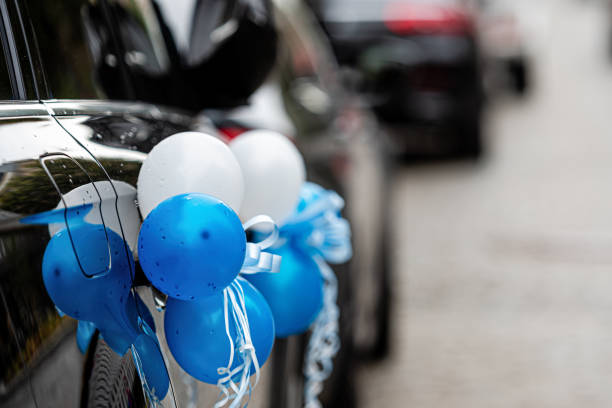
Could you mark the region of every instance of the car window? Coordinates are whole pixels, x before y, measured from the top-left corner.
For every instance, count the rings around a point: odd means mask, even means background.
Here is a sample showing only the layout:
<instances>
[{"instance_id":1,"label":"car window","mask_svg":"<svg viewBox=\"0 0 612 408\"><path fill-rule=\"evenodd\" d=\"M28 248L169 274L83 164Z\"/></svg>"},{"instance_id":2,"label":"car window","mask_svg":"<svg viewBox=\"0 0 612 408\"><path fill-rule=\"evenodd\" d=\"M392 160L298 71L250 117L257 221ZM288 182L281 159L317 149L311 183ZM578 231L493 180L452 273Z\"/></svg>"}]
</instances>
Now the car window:
<instances>
[{"instance_id":1,"label":"car window","mask_svg":"<svg viewBox=\"0 0 612 408\"><path fill-rule=\"evenodd\" d=\"M147 1L115 0L108 0L109 16L115 29L122 55L121 62L124 66L136 99L154 103L170 103L172 90L170 85L171 63L171 58L164 39L167 34L166 29L159 23L158 12L153 2Z\"/></svg>"},{"instance_id":2,"label":"car window","mask_svg":"<svg viewBox=\"0 0 612 408\"><path fill-rule=\"evenodd\" d=\"M8 100L13 99L13 93L11 88L11 84L8 67L6 61L5 55L3 52L0 56L0 100Z\"/></svg>"},{"instance_id":3,"label":"car window","mask_svg":"<svg viewBox=\"0 0 612 408\"><path fill-rule=\"evenodd\" d=\"M83 0L59 1L50 1L24 0L22 7L30 19L39 51L50 98L63 99L83 99L102 98L123 99L127 97L125 83L123 79L114 40L100 2Z\"/></svg>"},{"instance_id":4,"label":"car window","mask_svg":"<svg viewBox=\"0 0 612 408\"><path fill-rule=\"evenodd\" d=\"M11 70L8 62L11 60L11 54L9 46L8 37L3 18L0 22L0 41L2 48L2 53L0 53L0 100L6 100L15 99L18 92L16 88L16 79L14 76L14 71Z\"/></svg>"}]
</instances>

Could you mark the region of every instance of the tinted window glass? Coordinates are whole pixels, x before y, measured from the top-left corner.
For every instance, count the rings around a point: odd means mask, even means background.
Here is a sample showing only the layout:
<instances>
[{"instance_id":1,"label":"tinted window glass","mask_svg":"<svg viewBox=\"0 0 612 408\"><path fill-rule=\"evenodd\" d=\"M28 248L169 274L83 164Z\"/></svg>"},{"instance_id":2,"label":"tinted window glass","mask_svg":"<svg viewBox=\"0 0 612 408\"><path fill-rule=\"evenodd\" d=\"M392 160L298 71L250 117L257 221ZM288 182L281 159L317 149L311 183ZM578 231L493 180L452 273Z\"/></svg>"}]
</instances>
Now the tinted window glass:
<instances>
[{"instance_id":1,"label":"tinted window glass","mask_svg":"<svg viewBox=\"0 0 612 408\"><path fill-rule=\"evenodd\" d=\"M0 54L0 100L7 100L15 98L17 94L17 90L12 88L17 86L16 81L13 75L12 84L11 83L11 78L9 75L14 72L9 70L7 63L11 58L11 54L9 48L7 35L4 24L4 21L0 21L0 43L3 51Z\"/></svg>"},{"instance_id":2,"label":"tinted window glass","mask_svg":"<svg viewBox=\"0 0 612 408\"><path fill-rule=\"evenodd\" d=\"M25 7L31 19L51 98L66 99L74 98L79 99L104 98L122 99L126 97L126 92L113 39L100 2L80 0L48 1L26 0Z\"/></svg>"},{"instance_id":3,"label":"tinted window glass","mask_svg":"<svg viewBox=\"0 0 612 408\"><path fill-rule=\"evenodd\" d=\"M142 100L149 102L171 104L173 99L171 96L174 91L170 83L171 65L171 57L168 52L164 39L165 34L164 29L159 23L157 12L152 2L146 1L118 0L109 0L108 4L110 17L121 47L122 62L127 72L130 84L134 92L135 99Z\"/></svg>"},{"instance_id":4,"label":"tinted window glass","mask_svg":"<svg viewBox=\"0 0 612 408\"><path fill-rule=\"evenodd\" d=\"M0 100L8 100L13 98L13 96L9 77L9 73L6 62L4 54L0 54Z\"/></svg>"}]
</instances>

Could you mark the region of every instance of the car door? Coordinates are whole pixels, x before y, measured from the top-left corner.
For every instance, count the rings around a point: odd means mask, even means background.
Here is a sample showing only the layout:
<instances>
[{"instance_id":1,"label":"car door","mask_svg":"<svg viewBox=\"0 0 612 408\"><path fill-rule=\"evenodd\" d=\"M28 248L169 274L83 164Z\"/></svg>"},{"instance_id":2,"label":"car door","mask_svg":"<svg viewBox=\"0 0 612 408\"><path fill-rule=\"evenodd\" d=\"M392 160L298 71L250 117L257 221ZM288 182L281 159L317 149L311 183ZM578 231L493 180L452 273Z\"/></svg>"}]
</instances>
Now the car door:
<instances>
[{"instance_id":1,"label":"car door","mask_svg":"<svg viewBox=\"0 0 612 408\"><path fill-rule=\"evenodd\" d=\"M76 322L62 316L55 308L44 286L41 272L44 251L51 236L56 230L69 229L73 219L67 216L70 210L66 205L66 198L70 191L81 188L91 193L92 216L98 211L100 223L104 224L101 214L105 205L104 195L95 183L108 181L107 174L86 148L64 130L45 105L39 101L39 92L32 63L32 54L22 30L22 17L15 5L1 0L0 5L0 37L4 57L0 63L0 209L0 406L38 407L51 406L77 406L81 395L81 380L84 358L78 350L75 339ZM83 274L92 276L105 271L89 269L87 262L81 262ZM107 223L116 222L117 212L106 217ZM108 249L108 240L102 239L97 245ZM87 254L76 252L77 259ZM109 253L109 257L126 255Z\"/></svg>"},{"instance_id":2,"label":"car door","mask_svg":"<svg viewBox=\"0 0 612 408\"><path fill-rule=\"evenodd\" d=\"M76 321L59 315L46 292L41 277L42 257L51 234L80 220L65 215L78 213L80 205L92 205L91 211L85 221L104 225L121 236L126 243L126 252L108 253L109 257L125 257L130 250L136 255L135 241L140 225L135 188L138 171L145 154L160 138L187 128L189 119L177 113L166 114L149 105L141 105L125 102L101 102L100 98L129 99L133 94L123 68L117 60L122 55L106 21L106 11L101 3L50 2L46 3L22 2L19 8L0 1L7 54L15 57L8 60L7 85L15 87L8 71L20 78L16 92L23 102L2 104L0 108L0 308L2 312L1 349L3 371L0 384L0 406L77 406L81 397L83 369L87 370L85 358L79 353L75 339ZM88 277L104 271L82 270ZM77 258L84 256L74 244ZM173 392L168 392L168 399L174 400ZM108 247L108 241L97 244ZM68 98L83 100L77 103ZM35 35L41 29L44 35Z\"/></svg>"}]
</instances>

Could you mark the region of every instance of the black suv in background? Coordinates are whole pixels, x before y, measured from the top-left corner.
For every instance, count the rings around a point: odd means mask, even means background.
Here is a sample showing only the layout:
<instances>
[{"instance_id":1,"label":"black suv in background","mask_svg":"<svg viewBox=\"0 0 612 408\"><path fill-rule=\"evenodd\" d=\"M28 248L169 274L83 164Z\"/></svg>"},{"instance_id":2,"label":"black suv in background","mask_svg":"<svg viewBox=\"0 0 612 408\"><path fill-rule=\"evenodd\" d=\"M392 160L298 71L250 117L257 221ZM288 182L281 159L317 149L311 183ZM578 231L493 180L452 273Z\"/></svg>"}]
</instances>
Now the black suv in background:
<instances>
[{"instance_id":1,"label":"black suv in background","mask_svg":"<svg viewBox=\"0 0 612 408\"><path fill-rule=\"evenodd\" d=\"M435 154L457 152L475 156L479 155L482 147L481 118L483 99L481 59L475 18L461 0L365 0L356 2L351 0L309 0L328 35L339 62L356 73L355 86L362 92L383 124L387 126L393 151L415 154Z\"/></svg>"},{"instance_id":2,"label":"black suv in background","mask_svg":"<svg viewBox=\"0 0 612 408\"><path fill-rule=\"evenodd\" d=\"M381 353L386 347L388 292L388 276L385 269L384 171L376 143L364 136L364 128L376 133L376 124L367 113L350 107L349 98L326 90L338 86L335 65L328 55L311 47L325 47L324 42L309 42L308 22L296 28L289 19L277 26L302 38L303 50L285 38L280 46L273 6L266 0L199 0L194 2L111 0L65 0L49 2L0 0L0 41L3 51L0 63L0 343L0 407L141 406L147 405L130 353L119 357L95 334L84 355L79 352L75 337L76 321L58 314L44 287L41 274L42 256L54 227L24 222L32 215L63 208L64 216L54 221L69 228L71 219L65 215L76 205L67 194L79 189L89 195L94 221L118 232L138 259L134 243L141 223L137 207L135 186L141 163L153 146L167 136L191 129L220 135L231 130L228 124L247 123L228 119L235 106L254 106L251 96L264 81L278 83L283 109L272 117L286 116L309 168L311 179L346 196L347 214L353 223L356 262L340 267L343 346L334 376L326 385L325 399L329 406L348 405L356 349ZM132 291L139 294L152 312L172 385L163 403L166 407L188 403L211 406L217 396L216 388L196 383L179 368L165 346L162 320L163 298L152 291L137 263ZM251 406L300 406L302 348L298 345L280 344L263 370L264 380L254 395ZM312 100L321 102L327 93L329 109L319 110ZM109 256L128 256L120 251Z\"/></svg>"}]
</instances>

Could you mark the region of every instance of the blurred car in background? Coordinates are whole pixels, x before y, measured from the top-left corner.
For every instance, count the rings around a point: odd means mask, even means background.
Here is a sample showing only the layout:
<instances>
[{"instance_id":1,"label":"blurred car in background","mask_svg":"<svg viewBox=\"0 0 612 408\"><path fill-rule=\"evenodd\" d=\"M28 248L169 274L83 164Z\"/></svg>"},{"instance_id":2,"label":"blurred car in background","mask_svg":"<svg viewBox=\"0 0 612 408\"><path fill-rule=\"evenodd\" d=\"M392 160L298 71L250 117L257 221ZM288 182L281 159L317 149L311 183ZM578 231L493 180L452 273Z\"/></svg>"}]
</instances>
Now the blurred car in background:
<instances>
[{"instance_id":1,"label":"blurred car in background","mask_svg":"<svg viewBox=\"0 0 612 408\"><path fill-rule=\"evenodd\" d=\"M340 281L342 351L335 360L336 370L325 388L324 401L330 406L350 406L355 348L371 352L384 350L389 286L385 269L385 171L377 145L375 121L341 91L335 65L322 39L312 29L305 10L287 2L276 21L268 2L235 0L194 2L109 0L37 2L28 0L8 4L0 1L0 37L4 58L0 63L0 225L0 389L0 406L14 407L59 406L148 406L131 353L119 357L97 334L80 354L75 337L76 321L58 314L42 283L41 263L51 233L48 226L24 222L34 216L60 208L59 224L71 228L67 212L79 210L66 196L77 189L90 193L86 200L99 214L99 225L118 226L116 231L130 246L125 253L108 254L123 257L131 249L140 225L135 188L139 169L147 153L163 138L184 130L198 130L217 135L236 133L228 124L278 129L295 139L307 162L309 179L339 192L347 200L346 215L353 223L354 262L336 268ZM303 347L306 336L279 342L250 405L287 407L301 405ZM195 382L176 364L164 341L163 320L164 296L152 289L136 262L132 293L138 293L152 312L171 383L164 405L213 405L219 389ZM232 113L256 111L262 93L266 115L255 114L256 121ZM214 120L197 112L207 107ZM273 76L260 88L272 68ZM234 111L235 107L249 103L253 104Z\"/></svg>"},{"instance_id":2,"label":"blurred car in background","mask_svg":"<svg viewBox=\"0 0 612 408\"><path fill-rule=\"evenodd\" d=\"M475 156L479 155L482 146L481 133L481 114L483 102L481 61L474 18L460 1L446 0L427 1L423 0L365 0L361 1L341 0L310 0L328 35L340 63L356 71L358 79L354 81L380 119L389 129L393 150L408 153L440 153L459 152Z\"/></svg>"}]
</instances>

